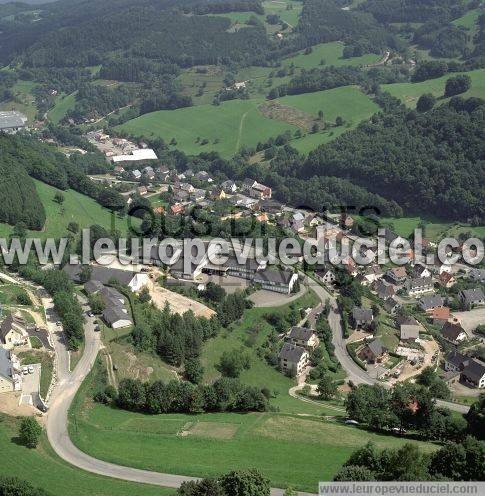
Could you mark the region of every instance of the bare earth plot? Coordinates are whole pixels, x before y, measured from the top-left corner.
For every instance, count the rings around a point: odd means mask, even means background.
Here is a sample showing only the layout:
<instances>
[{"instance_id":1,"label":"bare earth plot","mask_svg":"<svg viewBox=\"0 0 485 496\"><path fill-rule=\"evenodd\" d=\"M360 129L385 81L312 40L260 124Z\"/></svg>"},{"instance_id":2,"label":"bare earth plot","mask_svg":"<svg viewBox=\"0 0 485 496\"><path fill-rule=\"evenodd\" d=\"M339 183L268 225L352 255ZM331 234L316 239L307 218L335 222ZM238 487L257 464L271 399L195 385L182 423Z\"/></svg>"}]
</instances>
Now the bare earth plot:
<instances>
[{"instance_id":1,"label":"bare earth plot","mask_svg":"<svg viewBox=\"0 0 485 496\"><path fill-rule=\"evenodd\" d=\"M153 302L158 308L163 309L167 301L168 302L173 312L182 314L190 310L197 316L209 318L216 314L213 310L201 303L169 290L161 287L155 284L150 284L149 289L151 297Z\"/></svg>"},{"instance_id":2,"label":"bare earth plot","mask_svg":"<svg viewBox=\"0 0 485 496\"><path fill-rule=\"evenodd\" d=\"M313 125L316 121L316 119L307 113L290 106L284 105L277 101L271 101L262 104L258 107L260 111L265 117L281 121L298 127L306 131L310 131Z\"/></svg>"}]
</instances>

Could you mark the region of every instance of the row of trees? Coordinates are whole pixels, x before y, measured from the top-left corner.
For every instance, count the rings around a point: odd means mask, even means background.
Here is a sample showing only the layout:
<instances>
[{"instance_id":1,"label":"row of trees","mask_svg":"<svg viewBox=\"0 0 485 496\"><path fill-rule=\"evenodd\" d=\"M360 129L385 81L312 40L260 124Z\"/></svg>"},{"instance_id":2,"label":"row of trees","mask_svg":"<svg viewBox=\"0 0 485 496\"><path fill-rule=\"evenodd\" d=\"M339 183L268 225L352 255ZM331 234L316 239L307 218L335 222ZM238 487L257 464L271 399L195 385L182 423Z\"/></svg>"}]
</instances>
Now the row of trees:
<instances>
[{"instance_id":1,"label":"row of trees","mask_svg":"<svg viewBox=\"0 0 485 496\"><path fill-rule=\"evenodd\" d=\"M40 267L32 265L24 265L18 267L19 274L23 277L31 280L45 288L53 298L55 309L59 316L63 325L63 329L67 339L68 345L71 350L75 350L79 348L84 339L84 317L82 308L76 297L73 284L69 279L66 273L57 269L42 270Z\"/></svg>"},{"instance_id":2,"label":"row of trees","mask_svg":"<svg viewBox=\"0 0 485 496\"><path fill-rule=\"evenodd\" d=\"M402 431L410 429L419 433L423 438L441 440L462 440L468 432L475 434L469 428L466 420L462 418L453 416L450 411L436 407L434 396L441 391L436 385L436 381L431 380L428 387L423 385L407 383L397 384L392 390L388 390L379 385L361 385L354 387L347 397L346 404L347 413L353 419L375 430L385 430L398 429ZM428 377L421 379L422 383L428 384Z\"/></svg>"},{"instance_id":3,"label":"row of trees","mask_svg":"<svg viewBox=\"0 0 485 496\"><path fill-rule=\"evenodd\" d=\"M335 481L441 481L445 480L460 481L481 481L485 472L485 444L470 436L459 443L448 443L438 450L431 454L423 452L417 445L408 443L400 448L380 450L371 442L354 452L334 478Z\"/></svg>"},{"instance_id":4,"label":"row of trees","mask_svg":"<svg viewBox=\"0 0 485 496\"><path fill-rule=\"evenodd\" d=\"M237 379L229 378L222 378L209 385L195 385L187 381L172 381L165 383L158 381L151 383L145 383L136 379L125 379L120 382L118 394L114 399L116 405L123 409L154 414L169 413L193 413L234 411L238 412L263 411L268 409L268 398L257 388L241 384ZM111 392L100 398L112 397Z\"/></svg>"}]
</instances>

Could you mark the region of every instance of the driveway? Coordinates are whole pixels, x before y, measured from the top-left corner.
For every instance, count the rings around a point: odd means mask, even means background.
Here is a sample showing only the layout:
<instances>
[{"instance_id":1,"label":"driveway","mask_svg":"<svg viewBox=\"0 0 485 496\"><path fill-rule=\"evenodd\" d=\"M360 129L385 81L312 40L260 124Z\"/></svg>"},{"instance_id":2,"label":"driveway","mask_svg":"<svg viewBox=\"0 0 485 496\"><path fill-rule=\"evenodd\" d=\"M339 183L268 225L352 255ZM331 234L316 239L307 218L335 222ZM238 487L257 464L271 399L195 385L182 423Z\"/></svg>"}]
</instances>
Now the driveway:
<instances>
[{"instance_id":1,"label":"driveway","mask_svg":"<svg viewBox=\"0 0 485 496\"><path fill-rule=\"evenodd\" d=\"M41 364L33 364L34 372L31 374L23 375L22 392L20 400L20 404L25 405L29 405L38 406L39 402L40 379L41 369Z\"/></svg>"},{"instance_id":2,"label":"driveway","mask_svg":"<svg viewBox=\"0 0 485 496\"><path fill-rule=\"evenodd\" d=\"M303 296L308 289L302 284L299 292L290 295L266 290L258 290L251 294L248 299L253 302L255 307L276 307L285 305L294 301Z\"/></svg>"}]
</instances>

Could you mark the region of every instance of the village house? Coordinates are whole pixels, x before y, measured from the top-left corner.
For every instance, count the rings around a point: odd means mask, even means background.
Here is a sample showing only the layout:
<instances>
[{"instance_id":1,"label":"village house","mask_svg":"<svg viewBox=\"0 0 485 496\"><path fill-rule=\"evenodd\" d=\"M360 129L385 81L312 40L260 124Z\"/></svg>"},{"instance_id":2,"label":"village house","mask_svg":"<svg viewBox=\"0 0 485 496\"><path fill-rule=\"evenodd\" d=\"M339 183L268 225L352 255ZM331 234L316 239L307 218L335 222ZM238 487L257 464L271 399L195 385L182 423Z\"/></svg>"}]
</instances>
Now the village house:
<instances>
[{"instance_id":1,"label":"village house","mask_svg":"<svg viewBox=\"0 0 485 496\"><path fill-rule=\"evenodd\" d=\"M285 342L278 356L281 370L286 374L293 377L298 377L303 373L309 364L310 357L308 352L305 348L286 342Z\"/></svg>"},{"instance_id":2,"label":"village house","mask_svg":"<svg viewBox=\"0 0 485 496\"><path fill-rule=\"evenodd\" d=\"M354 220L350 215L346 213L342 213L340 217L340 226L344 229L350 229L352 228L354 224Z\"/></svg>"},{"instance_id":3,"label":"village house","mask_svg":"<svg viewBox=\"0 0 485 496\"><path fill-rule=\"evenodd\" d=\"M296 233L304 232L305 228L305 215L301 212L295 212L292 216L290 220L291 225L291 229Z\"/></svg>"},{"instance_id":4,"label":"village house","mask_svg":"<svg viewBox=\"0 0 485 496\"><path fill-rule=\"evenodd\" d=\"M365 286L369 286L373 284L383 277L383 273L381 269L378 265L374 265L367 267L363 272L361 280L361 284Z\"/></svg>"},{"instance_id":5,"label":"village house","mask_svg":"<svg viewBox=\"0 0 485 496\"><path fill-rule=\"evenodd\" d=\"M149 277L146 273L136 272L128 270L119 269L98 265L91 265L89 281L97 281L103 285L108 285L111 281L115 281L124 286L126 286L133 292L137 292L147 285L149 281ZM74 283L79 283L81 272L84 266L80 264L66 264L62 269Z\"/></svg>"},{"instance_id":6,"label":"village house","mask_svg":"<svg viewBox=\"0 0 485 496\"><path fill-rule=\"evenodd\" d=\"M17 357L9 350L0 346L0 393L4 393L18 391L22 391L22 375L20 363Z\"/></svg>"},{"instance_id":7,"label":"village house","mask_svg":"<svg viewBox=\"0 0 485 496\"><path fill-rule=\"evenodd\" d=\"M323 269L319 269L315 270L315 274L323 283L328 284L332 284L336 281L336 277L333 271L329 269L321 268Z\"/></svg>"},{"instance_id":8,"label":"village house","mask_svg":"<svg viewBox=\"0 0 485 496\"><path fill-rule=\"evenodd\" d=\"M390 284L381 279L377 281L374 285L374 290L377 294L378 297L383 300L386 300L393 297L395 293L394 287Z\"/></svg>"},{"instance_id":9,"label":"village house","mask_svg":"<svg viewBox=\"0 0 485 496\"><path fill-rule=\"evenodd\" d=\"M319 344L319 339L313 329L306 327L301 327L295 326L290 329L288 336L288 341L295 345L302 347L310 351L316 348Z\"/></svg>"},{"instance_id":10,"label":"village house","mask_svg":"<svg viewBox=\"0 0 485 496\"><path fill-rule=\"evenodd\" d=\"M267 199L271 198L272 194L271 188L264 185L254 180L250 179L246 179L242 186L242 190L248 193L250 197L255 198L262 200L263 199Z\"/></svg>"},{"instance_id":11,"label":"village house","mask_svg":"<svg viewBox=\"0 0 485 496\"><path fill-rule=\"evenodd\" d=\"M399 266L401 267L395 267L387 271L385 275L388 280L393 284L396 285L400 285L405 283L407 276L406 270L404 266Z\"/></svg>"},{"instance_id":12,"label":"village house","mask_svg":"<svg viewBox=\"0 0 485 496\"><path fill-rule=\"evenodd\" d=\"M474 289L468 289L460 291L459 297L462 302L463 306L468 309L478 306L485 305L485 297L483 291L479 288Z\"/></svg>"},{"instance_id":13,"label":"village house","mask_svg":"<svg viewBox=\"0 0 485 496\"><path fill-rule=\"evenodd\" d=\"M226 199L227 196L226 193L223 188L219 187L215 187L210 193L210 198L213 200L222 200Z\"/></svg>"},{"instance_id":14,"label":"village house","mask_svg":"<svg viewBox=\"0 0 485 496\"><path fill-rule=\"evenodd\" d=\"M427 293L432 292L433 290L433 282L431 277L427 277L425 278L413 278L407 281L407 291L409 296L414 297Z\"/></svg>"},{"instance_id":15,"label":"village house","mask_svg":"<svg viewBox=\"0 0 485 496\"><path fill-rule=\"evenodd\" d=\"M441 306L443 307L437 307L432 310L431 317L433 325L444 325L451 317L451 312L449 307Z\"/></svg>"},{"instance_id":16,"label":"village house","mask_svg":"<svg viewBox=\"0 0 485 496\"><path fill-rule=\"evenodd\" d=\"M18 314L10 314L5 318L0 327L0 342L4 348L10 350L17 346L29 346L29 336L26 327L26 321Z\"/></svg>"},{"instance_id":17,"label":"village house","mask_svg":"<svg viewBox=\"0 0 485 496\"><path fill-rule=\"evenodd\" d=\"M449 342L455 345L459 344L467 339L467 335L463 327L459 324L450 322L446 322L443 327L441 331L444 338Z\"/></svg>"},{"instance_id":18,"label":"village house","mask_svg":"<svg viewBox=\"0 0 485 496\"><path fill-rule=\"evenodd\" d=\"M236 184L234 181L230 180L225 180L221 185L222 188L226 194L234 194L237 190L238 189Z\"/></svg>"},{"instance_id":19,"label":"village house","mask_svg":"<svg viewBox=\"0 0 485 496\"><path fill-rule=\"evenodd\" d=\"M393 297L386 299L383 304L383 309L391 315L395 315L397 311L401 308L401 304L395 299Z\"/></svg>"},{"instance_id":20,"label":"village house","mask_svg":"<svg viewBox=\"0 0 485 496\"><path fill-rule=\"evenodd\" d=\"M272 291L281 293L290 294L294 286L298 279L298 274L288 270L281 270L265 269L255 273L253 279L253 283L261 285L261 288Z\"/></svg>"},{"instance_id":21,"label":"village house","mask_svg":"<svg viewBox=\"0 0 485 496\"><path fill-rule=\"evenodd\" d=\"M485 388L485 364L480 361L475 359L471 359L469 363L465 366L460 376L461 380L466 384L472 387L481 389Z\"/></svg>"},{"instance_id":22,"label":"village house","mask_svg":"<svg viewBox=\"0 0 485 496\"><path fill-rule=\"evenodd\" d=\"M431 272L427 267L423 265L418 263L413 268L412 272L412 276L415 278L427 278L431 277Z\"/></svg>"},{"instance_id":23,"label":"village house","mask_svg":"<svg viewBox=\"0 0 485 496\"><path fill-rule=\"evenodd\" d=\"M471 359L470 357L455 350L445 356L444 361L444 370L447 371L461 372L469 363Z\"/></svg>"},{"instance_id":24,"label":"village house","mask_svg":"<svg viewBox=\"0 0 485 496\"><path fill-rule=\"evenodd\" d=\"M422 329L422 326L416 320L416 323L409 323L401 324L400 329L400 341L416 341L419 337L419 333Z\"/></svg>"},{"instance_id":25,"label":"village house","mask_svg":"<svg viewBox=\"0 0 485 496\"><path fill-rule=\"evenodd\" d=\"M126 310L126 309L120 306L110 306L105 309L102 314L103 319L106 323L108 325L114 329L124 328L132 325L133 323Z\"/></svg>"},{"instance_id":26,"label":"village house","mask_svg":"<svg viewBox=\"0 0 485 496\"><path fill-rule=\"evenodd\" d=\"M444 272L438 276L438 282L443 288L448 289L452 287L456 282L456 281L455 277L450 273L448 272Z\"/></svg>"},{"instance_id":27,"label":"village house","mask_svg":"<svg viewBox=\"0 0 485 496\"><path fill-rule=\"evenodd\" d=\"M485 269L482 269L474 268L470 270L467 277L473 281L484 283L485 281Z\"/></svg>"},{"instance_id":28,"label":"village house","mask_svg":"<svg viewBox=\"0 0 485 496\"><path fill-rule=\"evenodd\" d=\"M365 344L358 354L358 357L362 360L368 363L381 363L386 359L388 355L388 351L379 339L375 339Z\"/></svg>"},{"instance_id":29,"label":"village house","mask_svg":"<svg viewBox=\"0 0 485 496\"><path fill-rule=\"evenodd\" d=\"M195 189L190 193L189 198L193 201L198 202L202 200L206 197L206 191L203 189Z\"/></svg>"},{"instance_id":30,"label":"village house","mask_svg":"<svg viewBox=\"0 0 485 496\"><path fill-rule=\"evenodd\" d=\"M368 309L359 307L355 307L352 312L352 317L355 327L364 327L370 325L373 321L373 313L371 309Z\"/></svg>"},{"instance_id":31,"label":"village house","mask_svg":"<svg viewBox=\"0 0 485 496\"><path fill-rule=\"evenodd\" d=\"M145 186L141 186L136 189L138 194L141 196L143 196L147 194L148 192L147 188Z\"/></svg>"},{"instance_id":32,"label":"village house","mask_svg":"<svg viewBox=\"0 0 485 496\"><path fill-rule=\"evenodd\" d=\"M430 313L435 309L444 306L444 298L438 295L428 295L430 296L425 296L421 298L418 302L419 307L425 312Z\"/></svg>"},{"instance_id":33,"label":"village house","mask_svg":"<svg viewBox=\"0 0 485 496\"><path fill-rule=\"evenodd\" d=\"M180 203L175 203L175 204L170 206L170 213L173 215L180 215L184 213L185 209L185 207Z\"/></svg>"},{"instance_id":34,"label":"village house","mask_svg":"<svg viewBox=\"0 0 485 496\"><path fill-rule=\"evenodd\" d=\"M196 173L194 176L195 179L200 182L206 182L210 183L214 181L213 180L208 173L208 172L203 170Z\"/></svg>"},{"instance_id":35,"label":"village house","mask_svg":"<svg viewBox=\"0 0 485 496\"><path fill-rule=\"evenodd\" d=\"M137 169L136 169L131 172L131 173L135 180L140 180L142 175L140 171Z\"/></svg>"}]
</instances>

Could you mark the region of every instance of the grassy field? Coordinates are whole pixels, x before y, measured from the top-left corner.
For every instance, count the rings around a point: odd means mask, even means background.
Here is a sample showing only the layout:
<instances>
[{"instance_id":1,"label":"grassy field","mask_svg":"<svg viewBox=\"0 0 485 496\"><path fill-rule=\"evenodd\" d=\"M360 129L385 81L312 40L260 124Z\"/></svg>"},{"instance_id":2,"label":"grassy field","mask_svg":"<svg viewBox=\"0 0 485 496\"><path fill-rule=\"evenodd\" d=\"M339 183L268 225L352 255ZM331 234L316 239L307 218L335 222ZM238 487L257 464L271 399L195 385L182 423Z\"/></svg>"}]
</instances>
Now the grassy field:
<instances>
[{"instance_id":1,"label":"grassy field","mask_svg":"<svg viewBox=\"0 0 485 496\"><path fill-rule=\"evenodd\" d=\"M277 14L284 21L292 27L296 27L302 8L301 2L298 2L286 0L267 0L262 3L266 15Z\"/></svg>"},{"instance_id":2,"label":"grassy field","mask_svg":"<svg viewBox=\"0 0 485 496\"><path fill-rule=\"evenodd\" d=\"M382 225L386 225L393 228L396 233L404 237L409 237L422 221L425 227L424 232L424 236L432 240L436 240L448 236L456 236L461 233L470 232L475 236L484 239L485 237L485 226L475 226L473 227L463 223L450 223L435 221L430 221L417 217L404 217L400 218L381 218Z\"/></svg>"},{"instance_id":3,"label":"grassy field","mask_svg":"<svg viewBox=\"0 0 485 496\"><path fill-rule=\"evenodd\" d=\"M60 96L55 105L48 113L48 119L53 123L57 124L64 118L66 114L69 110L74 108L76 99L76 93L70 93L72 94Z\"/></svg>"},{"instance_id":4,"label":"grassy field","mask_svg":"<svg viewBox=\"0 0 485 496\"><path fill-rule=\"evenodd\" d=\"M303 138L292 140L291 145L303 153L307 153L320 145L331 141L346 131L355 127L363 120L367 119L379 111L379 107L367 96L362 93L357 87L349 86L325 91L285 97L278 99L283 104L293 107L317 117L318 111L322 109L324 116L324 121L333 124L337 116L343 117L345 123L342 127L330 127L315 134L306 134Z\"/></svg>"},{"instance_id":5,"label":"grassy field","mask_svg":"<svg viewBox=\"0 0 485 496\"><path fill-rule=\"evenodd\" d=\"M355 448L371 440L382 448L400 446L406 441L401 438L377 434L344 425L341 419L326 420L312 415L304 417L279 413L234 414L230 413L191 415L175 414L150 416L124 411L98 404L93 404L91 400L78 396L76 411L71 413L70 430L72 439L79 448L98 458L125 465L152 470L196 476L212 476L234 469L256 467L271 480L272 485L284 488L290 485L300 490L315 491L318 480L330 480ZM426 450L434 449L432 444L418 443Z\"/></svg>"},{"instance_id":6,"label":"grassy field","mask_svg":"<svg viewBox=\"0 0 485 496\"><path fill-rule=\"evenodd\" d=\"M39 237L43 239L50 237L60 237L66 235L66 230L69 222L73 221L78 223L81 229L95 224L99 224L109 230L113 221L116 229L126 233L127 226L126 220L112 216L110 211L102 207L94 200L86 196L72 190L62 191L65 199L64 203L61 205L53 201L54 195L59 190L42 182L35 180L36 187L46 211L46 223L42 231L29 231L29 234L34 237ZM12 226L5 224L0 224L0 237L7 237L12 231Z\"/></svg>"},{"instance_id":7,"label":"grassy field","mask_svg":"<svg viewBox=\"0 0 485 496\"><path fill-rule=\"evenodd\" d=\"M28 481L35 486L40 487L53 496L64 496L68 494L72 496L103 496L110 494L120 496L167 496L175 493L171 489L131 483L103 477L88 473L75 468L64 462L52 451L45 435L37 449L32 450L20 445L16 441L18 430L18 420L0 414L0 456L2 460L0 474L4 476L14 476Z\"/></svg>"},{"instance_id":8,"label":"grassy field","mask_svg":"<svg viewBox=\"0 0 485 496\"><path fill-rule=\"evenodd\" d=\"M165 110L143 115L124 124L118 128L137 136L163 137L168 143L174 136L177 141L177 147L190 155L208 151L217 151L223 156L228 157L233 155L243 146L254 146L260 141L264 141L289 129L294 131L297 127L265 118L259 111L257 107L263 101L256 99L250 100L234 100L225 102L219 106L209 105L204 105L170 111ZM208 139L207 145L200 144L203 139ZM197 137L201 139L196 143Z\"/></svg>"},{"instance_id":9,"label":"grassy field","mask_svg":"<svg viewBox=\"0 0 485 496\"><path fill-rule=\"evenodd\" d=\"M258 107L264 100L256 99L226 101L221 106L204 105L171 111L159 111L144 115L123 124L120 128L135 136L161 137L168 141L175 137L178 148L189 154L196 154L207 151L216 151L226 158L232 156L243 146L253 147L260 141L264 141L287 130L296 131L297 126L278 120L264 117ZM339 128L330 128L325 131L293 140L291 144L301 151L306 153L321 144L331 140L370 116L378 110L377 105L357 88L348 86L331 90L285 97L277 100L283 104L301 110L315 117L319 110L323 110L325 120L334 123L336 116L342 116L347 123ZM209 140L205 145L200 144L204 139Z\"/></svg>"},{"instance_id":10,"label":"grassy field","mask_svg":"<svg viewBox=\"0 0 485 496\"><path fill-rule=\"evenodd\" d=\"M469 11L463 16L451 22L456 26L464 27L470 31L470 35L473 36L476 32L478 27L477 24L478 19L482 11L479 9L474 9Z\"/></svg>"},{"instance_id":11,"label":"grassy field","mask_svg":"<svg viewBox=\"0 0 485 496\"><path fill-rule=\"evenodd\" d=\"M342 57L344 46L343 42L336 42L320 44L313 47L310 54L305 55L303 51L298 54L288 58L283 61L284 66L289 66L293 63L297 68L310 69L329 65L340 66L357 66L373 64L379 60L380 56L376 54L367 54L360 57L354 57L346 60Z\"/></svg>"},{"instance_id":12,"label":"grassy field","mask_svg":"<svg viewBox=\"0 0 485 496\"><path fill-rule=\"evenodd\" d=\"M24 81L20 80L11 89L14 99L0 103L0 110L16 110L24 113L27 117L29 123L32 123L35 119L37 113L37 109L35 105L35 100L32 91L35 87L36 83L29 81Z\"/></svg>"},{"instance_id":13,"label":"grassy field","mask_svg":"<svg viewBox=\"0 0 485 496\"><path fill-rule=\"evenodd\" d=\"M455 73L451 73L439 78L417 83L404 83L388 84L382 85L382 89L388 92L392 95L402 100L408 106L414 108L419 97L425 93L431 93L438 97L443 97L446 82L449 78L455 76ZM476 97L485 98L485 69L480 69L465 73L470 76L472 83L471 89L467 92L459 96L466 97ZM446 98L440 101L447 101Z\"/></svg>"}]
</instances>

